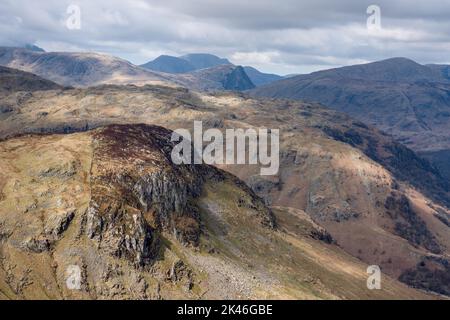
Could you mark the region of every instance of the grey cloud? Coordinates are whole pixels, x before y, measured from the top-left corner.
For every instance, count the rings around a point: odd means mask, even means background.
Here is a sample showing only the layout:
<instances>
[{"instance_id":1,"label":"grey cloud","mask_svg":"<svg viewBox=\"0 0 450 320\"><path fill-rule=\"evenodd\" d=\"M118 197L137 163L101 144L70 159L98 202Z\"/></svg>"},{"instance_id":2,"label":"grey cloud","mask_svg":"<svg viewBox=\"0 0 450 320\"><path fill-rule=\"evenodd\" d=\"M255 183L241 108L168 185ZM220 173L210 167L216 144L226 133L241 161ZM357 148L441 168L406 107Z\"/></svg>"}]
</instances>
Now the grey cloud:
<instances>
[{"instance_id":1,"label":"grey cloud","mask_svg":"<svg viewBox=\"0 0 450 320\"><path fill-rule=\"evenodd\" d=\"M341 1L324 0L304 1L287 0L281 1L266 0L252 1L234 0L218 1L196 0L156 0L148 1L140 0L122 1L116 0L72 1L81 7L82 30L68 30L65 26L66 10L71 1L42 0L38 2L29 0L0 0L0 45L21 45L25 43L36 43L50 50L85 50L98 51L117 55L136 63L142 63L163 53L180 54L191 52L208 52L227 57L236 63L250 63L249 58L256 57L254 65L266 71L284 73L296 73L366 61L371 61L396 56L406 56L425 63L433 62L442 63L450 62L448 53L450 48L450 0L429 0L425 3L413 3L407 0ZM370 34L366 29L366 9L371 3L381 6L383 31L379 34Z\"/></svg>"}]
</instances>

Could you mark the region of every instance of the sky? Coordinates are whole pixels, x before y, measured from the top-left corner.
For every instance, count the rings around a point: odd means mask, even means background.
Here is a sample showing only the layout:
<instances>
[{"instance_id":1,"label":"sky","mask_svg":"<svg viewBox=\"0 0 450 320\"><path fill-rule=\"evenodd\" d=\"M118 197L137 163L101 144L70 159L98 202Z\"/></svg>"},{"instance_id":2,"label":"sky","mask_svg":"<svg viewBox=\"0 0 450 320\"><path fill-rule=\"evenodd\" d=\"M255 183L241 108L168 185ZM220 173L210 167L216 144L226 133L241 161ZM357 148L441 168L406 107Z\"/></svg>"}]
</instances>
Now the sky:
<instances>
[{"instance_id":1,"label":"sky","mask_svg":"<svg viewBox=\"0 0 450 320\"><path fill-rule=\"evenodd\" d=\"M311 0L307 1L281 0L259 0L255 1L237 0L92 0L88 1L42 0L0 0L0 46L21 46L34 43L48 51L92 51L110 54L126 59L135 64L142 64L162 54L179 55L198 52L215 54L227 58L236 65L251 65L265 72L288 74L307 73L318 70L379 60L400 56L410 58L421 63L450 63L450 0L428 0L424 2L405 0Z\"/></svg>"}]
</instances>

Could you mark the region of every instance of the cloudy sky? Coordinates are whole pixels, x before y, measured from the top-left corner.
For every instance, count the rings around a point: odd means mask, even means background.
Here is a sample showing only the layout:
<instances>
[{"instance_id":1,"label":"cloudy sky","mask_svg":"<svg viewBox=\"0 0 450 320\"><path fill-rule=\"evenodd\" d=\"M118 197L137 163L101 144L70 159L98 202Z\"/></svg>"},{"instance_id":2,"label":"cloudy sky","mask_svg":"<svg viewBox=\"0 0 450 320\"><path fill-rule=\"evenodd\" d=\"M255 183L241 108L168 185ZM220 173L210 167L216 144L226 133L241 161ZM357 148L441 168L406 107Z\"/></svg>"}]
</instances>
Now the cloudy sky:
<instances>
[{"instance_id":1,"label":"cloudy sky","mask_svg":"<svg viewBox=\"0 0 450 320\"><path fill-rule=\"evenodd\" d=\"M419 4L415 1L405 0L310 0L306 1L282 0L147 0L80 0L76 1L54 0L0 0L0 45L19 46L30 43L43 47L46 51L95 51L116 55L137 64L145 63L161 54L178 55L195 52L206 52L229 58L235 64L255 66L263 71L282 74L303 73L334 67L377 60L397 56L408 57L422 63L450 63L450 0L428 0ZM381 12L381 27L368 28L367 19L373 14L367 14L367 8L371 5L377 5ZM81 24L78 30L74 19L73 11L67 12L71 5L76 5L80 10Z\"/></svg>"}]
</instances>

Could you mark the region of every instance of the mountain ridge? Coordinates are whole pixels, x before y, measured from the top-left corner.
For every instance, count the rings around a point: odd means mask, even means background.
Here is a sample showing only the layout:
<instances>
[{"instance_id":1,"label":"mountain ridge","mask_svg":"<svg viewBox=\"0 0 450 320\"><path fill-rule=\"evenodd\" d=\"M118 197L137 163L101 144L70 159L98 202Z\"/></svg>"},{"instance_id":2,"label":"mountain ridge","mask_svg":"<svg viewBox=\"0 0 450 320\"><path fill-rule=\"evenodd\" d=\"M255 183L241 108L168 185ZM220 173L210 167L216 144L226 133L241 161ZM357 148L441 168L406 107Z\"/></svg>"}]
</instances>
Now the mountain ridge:
<instances>
[{"instance_id":1,"label":"mountain ridge","mask_svg":"<svg viewBox=\"0 0 450 320\"><path fill-rule=\"evenodd\" d=\"M188 73L203 69L214 68L223 65L233 65L228 59L220 58L217 56L209 54L189 54L178 57L165 55L162 55L153 60L141 65L141 67L156 71L177 74ZM244 66L244 71L254 85L258 86L281 79L283 78L275 74L264 73L250 66Z\"/></svg>"},{"instance_id":2,"label":"mountain ridge","mask_svg":"<svg viewBox=\"0 0 450 320\"><path fill-rule=\"evenodd\" d=\"M34 74L26 72L11 68L0 66L0 90L9 91L26 91L49 90L62 89L63 87L51 81L39 77Z\"/></svg>"},{"instance_id":3,"label":"mountain ridge","mask_svg":"<svg viewBox=\"0 0 450 320\"><path fill-rule=\"evenodd\" d=\"M35 51L23 48L0 47L0 65L14 68L33 73L43 78L48 79L64 86L85 87L107 84L132 84L136 85L155 84L186 87L196 90L247 90L254 87L244 70L231 64L220 64L209 68L193 70L186 73L173 74L149 70L142 67L136 66L125 60L108 55L91 52L84 53L68 52L45 52ZM200 59L203 55L195 55L193 59ZM216 61L222 61L218 57Z\"/></svg>"},{"instance_id":4,"label":"mountain ridge","mask_svg":"<svg viewBox=\"0 0 450 320\"><path fill-rule=\"evenodd\" d=\"M228 59L224 58L221 58L212 54L200 53L190 53L192 54L188 54L180 56L179 58L183 59L189 62L196 70L201 69L223 65L231 64Z\"/></svg>"},{"instance_id":5,"label":"mountain ridge","mask_svg":"<svg viewBox=\"0 0 450 320\"><path fill-rule=\"evenodd\" d=\"M184 73L195 70L195 67L186 60L171 56L165 55L161 55L155 59L139 66L151 70L169 73Z\"/></svg>"},{"instance_id":6,"label":"mountain ridge","mask_svg":"<svg viewBox=\"0 0 450 320\"><path fill-rule=\"evenodd\" d=\"M139 66L148 69L168 73L186 73L192 71L225 65L232 65L228 60L211 54L199 53L195 53L191 54L188 54L177 57L168 55L161 55L153 60Z\"/></svg>"},{"instance_id":7,"label":"mountain ridge","mask_svg":"<svg viewBox=\"0 0 450 320\"><path fill-rule=\"evenodd\" d=\"M170 80L163 75L146 70L133 65L129 62L120 58L92 52L85 53L63 52L45 52L29 50L24 48L4 47L0 47L0 65L18 69L29 72L62 85L71 86L89 86L110 83L166 83L170 84Z\"/></svg>"},{"instance_id":8,"label":"mountain ridge","mask_svg":"<svg viewBox=\"0 0 450 320\"><path fill-rule=\"evenodd\" d=\"M400 142L417 152L425 155L443 172L449 172L449 167L439 160L443 151L450 150L450 89L450 83L447 71L449 66L421 65L409 59L403 58L394 58L372 63L320 71L274 82L252 90L250 94L254 96L276 98L297 99L309 101L315 101L328 107L348 114L355 118L368 124L373 125L393 136ZM450 179L447 173L446 178Z\"/></svg>"}]
</instances>

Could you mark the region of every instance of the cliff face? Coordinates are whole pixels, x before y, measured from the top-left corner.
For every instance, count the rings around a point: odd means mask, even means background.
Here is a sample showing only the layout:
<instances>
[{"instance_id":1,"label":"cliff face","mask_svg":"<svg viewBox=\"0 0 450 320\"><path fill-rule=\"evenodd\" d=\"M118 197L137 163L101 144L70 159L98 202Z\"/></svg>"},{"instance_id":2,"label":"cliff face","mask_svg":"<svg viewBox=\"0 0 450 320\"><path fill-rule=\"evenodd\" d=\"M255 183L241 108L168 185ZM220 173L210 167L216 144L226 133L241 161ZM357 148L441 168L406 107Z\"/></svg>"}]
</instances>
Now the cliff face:
<instances>
[{"instance_id":1,"label":"cliff face","mask_svg":"<svg viewBox=\"0 0 450 320\"><path fill-rule=\"evenodd\" d=\"M232 70L226 77L223 81L224 90L242 91L251 89L255 88L255 86L250 79L246 73L243 67L239 66L238 66Z\"/></svg>"},{"instance_id":2,"label":"cliff face","mask_svg":"<svg viewBox=\"0 0 450 320\"><path fill-rule=\"evenodd\" d=\"M138 125L134 126L110 126L93 134L93 152L91 174L91 197L86 220L86 233L90 238L94 239L111 253L119 257L123 256L139 266L148 265L158 254L158 232L164 230L173 233L182 243L197 245L199 240L200 222L196 207L189 205L189 200L198 197L201 191L203 181L201 168L174 165L170 161L171 144L170 140L171 132L163 128Z\"/></svg>"},{"instance_id":3,"label":"cliff face","mask_svg":"<svg viewBox=\"0 0 450 320\"><path fill-rule=\"evenodd\" d=\"M0 265L0 293L8 298L62 298L67 297L90 298L158 298L161 279L167 276L176 283L182 281L188 288L187 295L195 295L190 291L194 285L193 271L172 253L167 253L171 246L178 246L184 250L198 250L203 227L199 206L205 181L229 184L244 194L242 203L252 215L253 222L259 220L261 228L271 229L274 225L274 216L251 191L235 178L206 165L188 166L172 164L170 157L172 148L171 131L160 127L144 125L112 125L89 132L65 136L46 135L8 140L0 148L2 170L0 190L0 250L2 259ZM74 291L65 284L72 269L78 270L82 286ZM170 272L161 269L173 262ZM177 243L169 246L169 240ZM150 282L154 287L149 290Z\"/></svg>"},{"instance_id":4,"label":"cliff face","mask_svg":"<svg viewBox=\"0 0 450 320\"><path fill-rule=\"evenodd\" d=\"M93 151L90 177L91 199L87 210L85 230L87 236L97 242L100 248L119 258L124 257L139 267L149 266L157 257L160 247L160 232L170 233L183 245L198 246L201 232L201 220L195 201L201 195L204 179L217 177L221 174L214 168L204 165L176 165L171 162L170 154L174 144L171 140L171 131L160 127L141 125L113 125L96 131L92 136ZM262 208L261 223L273 228L274 220L271 211Z\"/></svg>"},{"instance_id":5,"label":"cliff face","mask_svg":"<svg viewBox=\"0 0 450 320\"><path fill-rule=\"evenodd\" d=\"M228 173L206 165L178 166L171 162L170 155L173 145L170 141L171 131L153 125L109 125L87 132L67 134L25 135L0 142L0 299L124 299L223 298L348 298L354 296L372 298L428 298L424 294L409 288L386 276L382 290L371 291L366 288L365 265L349 256L334 244L332 237L300 210L277 208L273 211L240 180Z\"/></svg>"},{"instance_id":6,"label":"cliff face","mask_svg":"<svg viewBox=\"0 0 450 320\"><path fill-rule=\"evenodd\" d=\"M236 91L241 91L254 88L254 85L246 73L243 67L229 64L225 64L202 69L195 70L188 73L172 75L174 81L182 86L193 90L202 91L221 91L225 90Z\"/></svg>"}]
</instances>

